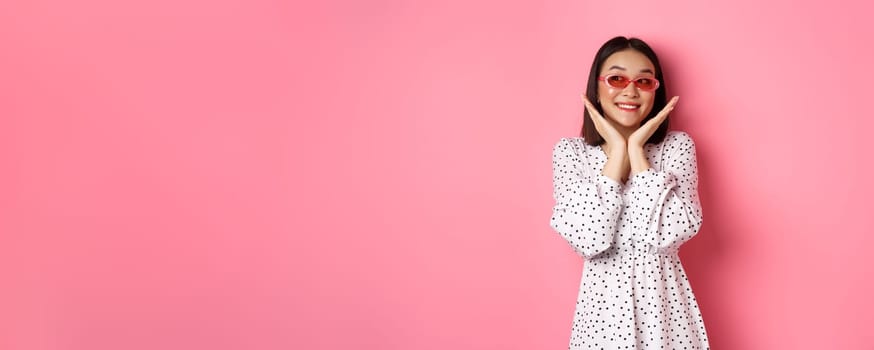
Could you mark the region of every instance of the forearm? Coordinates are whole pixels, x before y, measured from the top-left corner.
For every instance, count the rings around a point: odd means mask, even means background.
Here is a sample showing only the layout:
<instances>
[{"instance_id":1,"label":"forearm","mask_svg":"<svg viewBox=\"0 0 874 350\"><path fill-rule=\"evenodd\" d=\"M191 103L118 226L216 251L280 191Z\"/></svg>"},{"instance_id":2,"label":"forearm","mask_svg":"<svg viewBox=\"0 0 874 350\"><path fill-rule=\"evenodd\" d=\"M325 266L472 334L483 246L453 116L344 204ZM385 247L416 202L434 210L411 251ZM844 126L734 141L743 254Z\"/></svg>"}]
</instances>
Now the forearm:
<instances>
[{"instance_id":1,"label":"forearm","mask_svg":"<svg viewBox=\"0 0 874 350\"><path fill-rule=\"evenodd\" d=\"M550 225L578 252L587 259L591 258L608 249L613 244L618 217L622 211L623 205L619 186L603 176L593 182L558 183L554 195L556 202L554 206Z\"/></svg>"},{"instance_id":2,"label":"forearm","mask_svg":"<svg viewBox=\"0 0 874 350\"><path fill-rule=\"evenodd\" d=\"M679 182L675 176L667 172L649 171L635 177L632 181L629 200L631 216L645 219L639 225L634 236L635 240L651 244L661 252L676 251L682 244L690 239L698 232L702 221L701 209L696 190L690 181Z\"/></svg>"},{"instance_id":3,"label":"forearm","mask_svg":"<svg viewBox=\"0 0 874 350\"><path fill-rule=\"evenodd\" d=\"M602 175L606 176L615 181L621 184L628 173L628 155L625 146L614 145L609 154L607 155L608 159L602 170Z\"/></svg>"},{"instance_id":4,"label":"forearm","mask_svg":"<svg viewBox=\"0 0 874 350\"><path fill-rule=\"evenodd\" d=\"M628 153L629 160L631 169L631 177L650 168L650 165L648 161L644 150L642 146L629 146Z\"/></svg>"}]
</instances>

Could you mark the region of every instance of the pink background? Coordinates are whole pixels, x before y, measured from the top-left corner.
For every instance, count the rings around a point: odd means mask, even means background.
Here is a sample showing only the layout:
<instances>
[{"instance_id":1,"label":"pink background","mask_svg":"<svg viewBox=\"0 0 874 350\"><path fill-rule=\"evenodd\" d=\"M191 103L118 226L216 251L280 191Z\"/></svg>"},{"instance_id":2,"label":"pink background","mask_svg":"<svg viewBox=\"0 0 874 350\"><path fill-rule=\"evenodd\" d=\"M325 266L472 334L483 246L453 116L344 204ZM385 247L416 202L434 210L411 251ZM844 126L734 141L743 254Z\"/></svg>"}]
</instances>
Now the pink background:
<instances>
[{"instance_id":1,"label":"pink background","mask_svg":"<svg viewBox=\"0 0 874 350\"><path fill-rule=\"evenodd\" d=\"M689 132L697 141L705 224L681 254L700 303L714 349L872 349L874 316L871 155L874 28L865 2L734 1L721 4L697 1L529 1L330 1L308 6L275 1L16 1L0 3L0 349L566 349L583 261L551 229L551 147L559 137L576 135L581 121L580 96L595 50L612 35L642 36L661 54L671 95L683 96L673 116L675 127Z\"/></svg>"}]
</instances>

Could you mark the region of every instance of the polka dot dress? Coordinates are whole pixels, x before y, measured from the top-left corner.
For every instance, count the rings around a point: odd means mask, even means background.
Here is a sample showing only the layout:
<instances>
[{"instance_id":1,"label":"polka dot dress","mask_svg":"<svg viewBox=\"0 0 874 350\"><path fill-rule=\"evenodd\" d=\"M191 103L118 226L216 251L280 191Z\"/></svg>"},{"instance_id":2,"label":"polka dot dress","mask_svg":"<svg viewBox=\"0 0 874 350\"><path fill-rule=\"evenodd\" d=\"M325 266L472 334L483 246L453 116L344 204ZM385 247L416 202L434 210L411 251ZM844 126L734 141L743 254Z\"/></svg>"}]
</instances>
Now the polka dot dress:
<instances>
[{"instance_id":1,"label":"polka dot dress","mask_svg":"<svg viewBox=\"0 0 874 350\"><path fill-rule=\"evenodd\" d=\"M697 191L697 167L695 145L687 133L671 130L661 144L646 144L645 149L651 168L631 177L624 185L600 173L608 159L601 147L587 145L582 138L563 138L555 146L553 152L554 193L555 203L550 225L586 260L574 317L569 349L709 349L705 327L695 298L677 253L680 246L696 234L702 223L702 213Z\"/></svg>"}]
</instances>

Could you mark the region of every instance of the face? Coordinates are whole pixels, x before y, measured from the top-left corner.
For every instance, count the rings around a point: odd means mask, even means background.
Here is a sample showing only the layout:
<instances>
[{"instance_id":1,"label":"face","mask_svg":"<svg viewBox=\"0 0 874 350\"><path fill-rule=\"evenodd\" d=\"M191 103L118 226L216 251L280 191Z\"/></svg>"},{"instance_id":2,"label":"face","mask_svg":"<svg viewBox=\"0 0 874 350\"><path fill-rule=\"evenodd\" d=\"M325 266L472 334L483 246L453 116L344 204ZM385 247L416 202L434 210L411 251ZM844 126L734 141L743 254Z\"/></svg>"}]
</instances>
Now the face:
<instances>
[{"instance_id":1,"label":"face","mask_svg":"<svg viewBox=\"0 0 874 350\"><path fill-rule=\"evenodd\" d=\"M636 83L630 83L624 88L611 87L605 81L599 81L598 94L599 101L605 115L617 124L627 129L638 129L643 119L651 112L654 100L655 91L645 91L639 88ZM633 80L639 78L650 78L655 79L655 69L653 63L643 54L633 49L628 49L612 54L603 64L600 73L601 77L613 74L619 74Z\"/></svg>"}]
</instances>

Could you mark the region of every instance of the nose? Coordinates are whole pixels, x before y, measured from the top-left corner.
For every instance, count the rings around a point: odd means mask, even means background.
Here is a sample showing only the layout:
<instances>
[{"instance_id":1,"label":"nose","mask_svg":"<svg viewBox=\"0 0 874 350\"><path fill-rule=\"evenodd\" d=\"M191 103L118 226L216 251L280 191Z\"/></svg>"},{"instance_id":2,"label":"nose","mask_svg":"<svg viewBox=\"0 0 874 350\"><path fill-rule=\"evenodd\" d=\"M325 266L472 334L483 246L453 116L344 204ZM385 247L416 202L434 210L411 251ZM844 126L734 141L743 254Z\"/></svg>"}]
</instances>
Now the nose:
<instances>
[{"instance_id":1,"label":"nose","mask_svg":"<svg viewBox=\"0 0 874 350\"><path fill-rule=\"evenodd\" d=\"M631 97L637 97L639 96L639 92L635 82L630 82L622 91L622 96Z\"/></svg>"}]
</instances>

